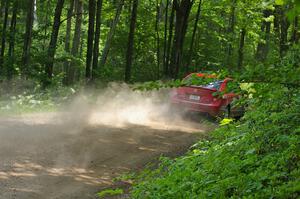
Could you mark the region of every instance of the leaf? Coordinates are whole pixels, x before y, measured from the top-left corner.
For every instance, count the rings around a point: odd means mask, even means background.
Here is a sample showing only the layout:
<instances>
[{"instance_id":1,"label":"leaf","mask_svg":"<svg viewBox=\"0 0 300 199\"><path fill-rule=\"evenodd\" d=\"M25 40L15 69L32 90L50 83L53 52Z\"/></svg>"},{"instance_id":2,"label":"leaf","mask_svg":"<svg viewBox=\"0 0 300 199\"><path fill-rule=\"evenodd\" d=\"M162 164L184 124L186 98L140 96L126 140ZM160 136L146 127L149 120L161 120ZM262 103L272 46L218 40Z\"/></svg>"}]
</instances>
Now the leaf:
<instances>
[{"instance_id":1,"label":"leaf","mask_svg":"<svg viewBox=\"0 0 300 199\"><path fill-rule=\"evenodd\" d=\"M103 198L108 196L112 196L119 195L123 194L125 192L121 189L106 189L108 190L104 190L102 191L97 194L99 196L97 197Z\"/></svg>"},{"instance_id":2,"label":"leaf","mask_svg":"<svg viewBox=\"0 0 300 199\"><path fill-rule=\"evenodd\" d=\"M229 124L233 122L235 120L232 119L227 118L223 119L220 123L220 126L224 126Z\"/></svg>"},{"instance_id":3,"label":"leaf","mask_svg":"<svg viewBox=\"0 0 300 199\"><path fill-rule=\"evenodd\" d=\"M275 0L275 4L278 5L284 5L285 1L284 3L284 0Z\"/></svg>"}]
</instances>

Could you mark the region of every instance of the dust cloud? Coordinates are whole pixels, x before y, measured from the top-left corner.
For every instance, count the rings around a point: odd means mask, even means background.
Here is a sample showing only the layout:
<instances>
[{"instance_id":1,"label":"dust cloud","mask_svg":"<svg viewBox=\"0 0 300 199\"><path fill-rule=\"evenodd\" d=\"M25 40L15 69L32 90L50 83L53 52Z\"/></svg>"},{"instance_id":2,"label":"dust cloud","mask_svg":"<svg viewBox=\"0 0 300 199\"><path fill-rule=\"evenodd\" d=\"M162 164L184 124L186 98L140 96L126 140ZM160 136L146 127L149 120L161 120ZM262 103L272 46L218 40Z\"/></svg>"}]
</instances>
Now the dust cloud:
<instances>
[{"instance_id":1,"label":"dust cloud","mask_svg":"<svg viewBox=\"0 0 300 199\"><path fill-rule=\"evenodd\" d=\"M124 83L110 83L107 87L100 90L98 89L77 92L69 101L56 112L48 112L29 114L27 113L15 116L11 116L6 118L0 117L1 121L17 121L31 125L44 125L48 124L59 125L64 129L64 132L73 133L82 132L83 128L94 126L107 126L119 128L124 128L135 125L161 130L175 130L187 132L194 132L198 130L201 125L199 122L202 118L197 118L196 122L188 120L187 121L186 112L173 109L170 102L170 97L171 89L165 89L149 91L133 91L132 86Z\"/></svg>"},{"instance_id":2,"label":"dust cloud","mask_svg":"<svg viewBox=\"0 0 300 199\"><path fill-rule=\"evenodd\" d=\"M184 111L174 110L171 105L170 100L170 89L165 89L143 92L145 91L134 91L128 84L112 83L108 85L108 87L100 91L91 91L98 93L93 93L94 99L91 99L91 92L78 94L70 104L61 111L60 119L65 125L69 125L73 130L75 132L86 126L93 126L102 125L120 128L125 128L133 125L146 126L153 129L170 130L178 130L188 132L196 132L198 124L186 120L186 115Z\"/></svg>"},{"instance_id":3,"label":"dust cloud","mask_svg":"<svg viewBox=\"0 0 300 199\"><path fill-rule=\"evenodd\" d=\"M204 136L211 127L202 123L187 120L185 114L173 111L170 105L170 89L147 92L133 91L131 87L125 84L111 83L106 89L78 93L63 107L59 111L42 113L26 114L14 116L0 116L0 198L22 198L26 199L53 198L71 199L76 198L94 198L94 193L98 192L100 187L106 187L113 185L113 178L127 172L137 170L163 154L175 156L184 152L199 139L199 133Z\"/></svg>"}]
</instances>

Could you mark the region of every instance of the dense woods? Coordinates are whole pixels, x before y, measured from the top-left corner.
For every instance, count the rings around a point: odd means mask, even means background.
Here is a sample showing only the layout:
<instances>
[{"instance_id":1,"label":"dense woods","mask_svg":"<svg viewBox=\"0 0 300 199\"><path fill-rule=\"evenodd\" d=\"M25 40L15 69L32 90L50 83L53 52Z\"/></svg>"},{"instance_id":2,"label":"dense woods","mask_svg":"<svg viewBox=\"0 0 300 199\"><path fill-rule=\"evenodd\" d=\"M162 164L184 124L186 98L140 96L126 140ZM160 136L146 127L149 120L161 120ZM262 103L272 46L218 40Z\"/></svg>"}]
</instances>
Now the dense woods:
<instances>
[{"instance_id":1,"label":"dense woods","mask_svg":"<svg viewBox=\"0 0 300 199\"><path fill-rule=\"evenodd\" d=\"M68 0L51 1L39 0L31 0L13 1L1 0L1 52L0 57L1 81L23 78L30 79L49 85L54 82L69 85L79 82L93 80L99 81L118 80L130 82L154 80L165 78L177 78L191 71L225 69L232 71L241 71L252 65L267 63L284 56L291 47L299 42L299 19L295 13L296 5L294 0L286 1L265 1L261 0L251 1L224 0L220 1L184 0L138 1Z\"/></svg>"},{"instance_id":2,"label":"dense woods","mask_svg":"<svg viewBox=\"0 0 300 199\"><path fill-rule=\"evenodd\" d=\"M119 0L0 0L0 30L1 34L0 55L0 81L4 88L0 87L0 96L7 94L7 99L19 102L18 98L9 96L10 89L17 85L21 88L27 82L33 82L34 88L39 88L38 92L46 92L48 88L56 90L55 95L64 95L68 91L56 88L69 89L89 85L96 85L113 81L130 83L148 82L140 87L146 90L163 87L180 86L180 79L189 73L197 71L210 71L223 78L232 77L235 81L246 84L240 103L246 107L245 116L238 121L230 119L223 121L220 128L213 132L209 140L202 141L194 145L188 154L174 160L163 158L157 169L150 170L135 178L131 194L135 198L298 198L300 193L299 184L300 151L299 147L300 119L300 29L299 25L300 7L300 0ZM33 95L27 98L20 95L20 100L32 102ZM48 102L49 95L36 95Z\"/></svg>"}]
</instances>

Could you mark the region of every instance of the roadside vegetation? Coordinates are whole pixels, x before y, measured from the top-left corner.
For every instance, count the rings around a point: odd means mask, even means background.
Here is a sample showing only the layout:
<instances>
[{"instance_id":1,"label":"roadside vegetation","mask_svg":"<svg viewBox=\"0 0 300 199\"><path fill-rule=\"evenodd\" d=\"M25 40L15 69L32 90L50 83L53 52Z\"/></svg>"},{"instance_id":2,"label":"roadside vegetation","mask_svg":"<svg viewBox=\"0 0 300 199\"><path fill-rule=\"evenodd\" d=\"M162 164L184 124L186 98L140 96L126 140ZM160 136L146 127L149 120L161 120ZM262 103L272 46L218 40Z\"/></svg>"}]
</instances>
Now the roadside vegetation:
<instances>
[{"instance_id":1,"label":"roadside vegetation","mask_svg":"<svg viewBox=\"0 0 300 199\"><path fill-rule=\"evenodd\" d=\"M221 78L229 77L243 86L239 93L242 97L239 103L246 108L246 113L240 120L226 119L220 123L220 127L211 133L210 139L200 141L194 145L186 155L174 159L162 158L157 168L146 170L132 178L133 184L130 193L132 198L174 199L183 198L298 198L300 193L300 42L299 22L300 0L142 0L48 0L0 0L0 112L1 118L13 114L43 111L54 111L69 103L78 92L89 90L91 102L101 88L109 82L124 82L131 85L133 89L146 91L163 88L178 87L186 83L180 80L189 73L208 71ZM122 194L124 190L116 189L99 193L100 197ZM223 93L215 93L221 97Z\"/></svg>"},{"instance_id":2,"label":"roadside vegetation","mask_svg":"<svg viewBox=\"0 0 300 199\"><path fill-rule=\"evenodd\" d=\"M288 83L271 82L267 83L254 83L248 91L248 99L243 102L247 105L247 111L244 117L239 121L231 122L227 120L211 134L211 138L195 144L185 156L174 159L162 158L158 168L146 170L134 178L134 185L131 193L133 198L298 198L300 191L300 120L300 101L299 76L294 79L289 79ZM299 51L297 50L285 58L282 62L272 69L272 75L267 76L272 79L284 79L283 76L295 70L289 70L299 63Z\"/></svg>"},{"instance_id":3,"label":"roadside vegetation","mask_svg":"<svg viewBox=\"0 0 300 199\"><path fill-rule=\"evenodd\" d=\"M54 88L42 89L38 86L34 87L33 84L34 89L32 88L28 89L24 88L18 88L14 91L4 92L5 88L0 88L3 94L0 97L0 115L4 116L11 115L38 112L52 112L57 110L71 101L73 96L78 92L79 88L78 86L72 87L58 87L60 86Z\"/></svg>"}]
</instances>

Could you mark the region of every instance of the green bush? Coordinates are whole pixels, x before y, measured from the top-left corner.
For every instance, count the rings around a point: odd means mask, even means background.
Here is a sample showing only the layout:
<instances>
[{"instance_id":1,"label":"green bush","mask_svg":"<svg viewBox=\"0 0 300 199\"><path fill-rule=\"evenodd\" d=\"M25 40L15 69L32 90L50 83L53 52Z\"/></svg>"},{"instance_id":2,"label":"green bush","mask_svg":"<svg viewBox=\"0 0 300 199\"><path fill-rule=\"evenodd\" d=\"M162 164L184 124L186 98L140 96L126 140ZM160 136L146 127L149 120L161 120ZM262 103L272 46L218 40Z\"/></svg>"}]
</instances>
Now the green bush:
<instances>
[{"instance_id":1,"label":"green bush","mask_svg":"<svg viewBox=\"0 0 300 199\"><path fill-rule=\"evenodd\" d=\"M240 121L224 125L214 131L209 141L201 141L194 145L189 153L174 160L166 158L162 158L158 168L153 171L146 171L137 177L131 193L133 198L173 199L185 198L189 199L198 198L297 198L300 194L300 95L298 83L299 76L299 63L292 52L280 65L267 67L268 75L260 78L269 78L274 81L252 84L247 102L248 106L248 111ZM291 74L292 70L298 74L288 81L284 78L278 79L286 74ZM292 62L286 62L289 58Z\"/></svg>"}]
</instances>

